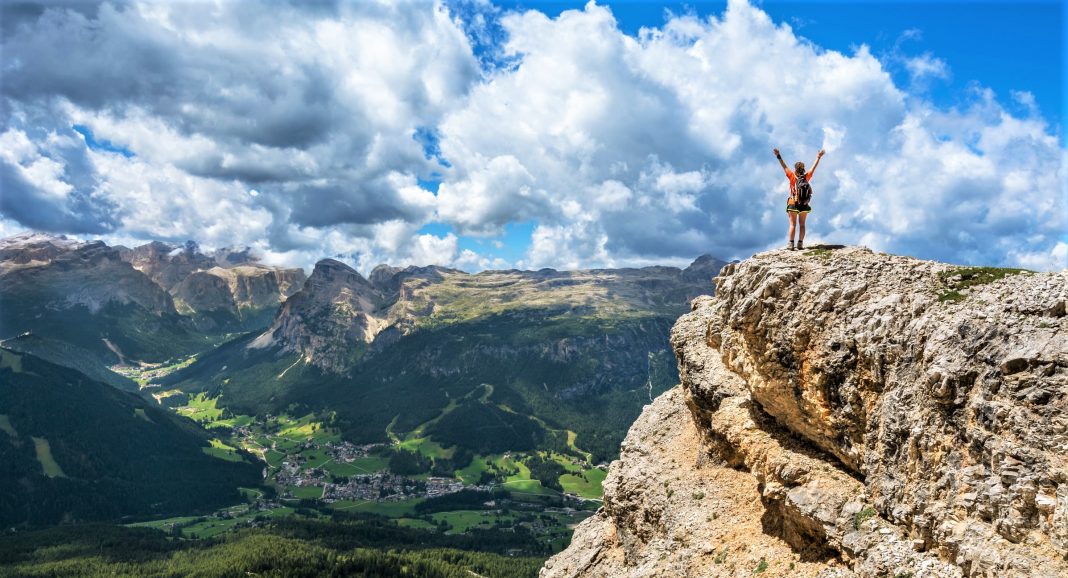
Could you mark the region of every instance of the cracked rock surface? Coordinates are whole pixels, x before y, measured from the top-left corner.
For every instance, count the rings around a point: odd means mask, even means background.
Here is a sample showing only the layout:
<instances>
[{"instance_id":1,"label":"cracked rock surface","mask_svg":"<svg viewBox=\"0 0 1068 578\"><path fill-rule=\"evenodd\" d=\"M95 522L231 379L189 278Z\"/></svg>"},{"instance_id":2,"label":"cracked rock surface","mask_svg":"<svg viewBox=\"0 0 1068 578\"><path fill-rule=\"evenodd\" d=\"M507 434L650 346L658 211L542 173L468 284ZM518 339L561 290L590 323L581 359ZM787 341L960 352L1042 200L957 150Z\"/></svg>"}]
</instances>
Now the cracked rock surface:
<instances>
[{"instance_id":1,"label":"cracked rock surface","mask_svg":"<svg viewBox=\"0 0 1068 578\"><path fill-rule=\"evenodd\" d=\"M717 297L699 297L671 334L683 383L648 407L631 430L605 484L605 507L577 528L572 546L546 563L541 576L750 576L763 557L766 575L1068 577L1068 391L1068 272L1048 274L1018 273L965 288L956 283L969 272L951 265L837 247L810 251L773 251L724 268L717 280ZM732 512L728 517L704 515L711 511ZM711 557L701 554L714 542Z\"/></svg>"}]
</instances>

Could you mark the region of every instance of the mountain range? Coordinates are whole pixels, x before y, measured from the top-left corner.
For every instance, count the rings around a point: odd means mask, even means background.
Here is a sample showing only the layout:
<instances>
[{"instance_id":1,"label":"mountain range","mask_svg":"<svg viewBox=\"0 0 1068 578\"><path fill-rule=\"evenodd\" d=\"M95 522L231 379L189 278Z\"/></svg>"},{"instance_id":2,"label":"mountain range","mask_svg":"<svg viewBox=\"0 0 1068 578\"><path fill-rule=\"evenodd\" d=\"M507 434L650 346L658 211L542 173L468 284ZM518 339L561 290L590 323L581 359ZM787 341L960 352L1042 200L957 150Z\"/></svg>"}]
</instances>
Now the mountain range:
<instances>
[{"instance_id":1,"label":"mountain range","mask_svg":"<svg viewBox=\"0 0 1068 578\"><path fill-rule=\"evenodd\" d=\"M685 270L667 267L580 271L488 271L475 274L439 267L375 268L368 279L339 261L320 260L300 291L284 302L269 327L225 344L160 382L163 388L220 396L224 405L242 413L263 414L294 406L333 416L333 422L354 442L376 442L416 430L477 452L531 449L548 445L564 448L568 430L577 436L579 446L602 461L613 456L626 427L653 395L678 382L667 338L671 323L695 296L706 291L721 262L705 256Z\"/></svg>"},{"instance_id":2,"label":"mountain range","mask_svg":"<svg viewBox=\"0 0 1068 578\"><path fill-rule=\"evenodd\" d=\"M209 255L202 253L196 243L190 241L179 247L156 241L131 249L121 246L116 247L121 258L143 273L173 296L177 311L194 318L201 329L209 331L229 330L234 331L255 329L264 325L271 319L280 303L299 290L305 279L303 269L271 267L261 264L248 248L236 249L226 248L214 251Z\"/></svg>"},{"instance_id":3,"label":"mountain range","mask_svg":"<svg viewBox=\"0 0 1068 578\"><path fill-rule=\"evenodd\" d=\"M645 404L679 380L668 340L670 326L695 296L710 292L712 279L725 263L705 255L685 269L662 267L576 271L487 271L475 274L436 266L397 268L382 264L365 277L339 260L322 259L306 279L302 270L265 266L244 248L204 252L194 242L179 246L155 242L131 249L40 234L27 234L0 240L0 340L10 354L63 375L67 381L95 384L77 395L124 389L148 404L119 412L139 416L137 408L180 403L199 393L217 402L224 412L257 416L312 413L350 442L367 443L419 439L441 449L434 462L457 453L487 455L515 451L551 450L576 456L591 464L612 460L624 433ZM170 374L135 380L127 377L162 366L183 367ZM145 513L141 505L131 504L105 511L127 515ZM77 396L55 395L51 403L70 408ZM26 414L36 423L47 405L37 404ZM136 422L140 428L170 421L155 418Z\"/></svg>"},{"instance_id":4,"label":"mountain range","mask_svg":"<svg viewBox=\"0 0 1068 578\"><path fill-rule=\"evenodd\" d=\"M83 350L103 363L134 361L159 362L178 355L191 354L210 345L209 340L193 331L191 323L177 313L172 295L121 259L119 251L106 245L102 241L84 242L38 234L29 234L0 240L0 339L8 339L28 332L47 340L58 340Z\"/></svg>"},{"instance_id":5,"label":"mountain range","mask_svg":"<svg viewBox=\"0 0 1068 578\"><path fill-rule=\"evenodd\" d=\"M247 251L222 250L217 257L201 253L194 242L180 247L154 242L132 249L108 246L101 241L85 242L39 233L27 233L0 240L0 340L13 338L29 332L39 339L25 347L42 345L39 341L61 341L107 364L119 363L156 362L205 350L232 333L263 327L270 321L280 302L298 290L305 277L302 270L270 267L258 263ZM38 351L45 355L57 346L50 342Z\"/></svg>"}]
</instances>

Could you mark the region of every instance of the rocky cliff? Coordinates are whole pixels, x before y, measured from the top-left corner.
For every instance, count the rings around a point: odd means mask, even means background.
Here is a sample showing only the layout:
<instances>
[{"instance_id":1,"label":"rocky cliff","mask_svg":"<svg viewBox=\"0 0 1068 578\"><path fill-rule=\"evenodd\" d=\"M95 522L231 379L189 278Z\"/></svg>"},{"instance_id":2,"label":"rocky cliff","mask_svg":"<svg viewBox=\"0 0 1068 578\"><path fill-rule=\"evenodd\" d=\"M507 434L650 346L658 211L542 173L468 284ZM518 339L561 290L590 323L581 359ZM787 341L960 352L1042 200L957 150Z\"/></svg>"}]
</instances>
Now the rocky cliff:
<instances>
[{"instance_id":1,"label":"rocky cliff","mask_svg":"<svg viewBox=\"0 0 1068 578\"><path fill-rule=\"evenodd\" d=\"M163 288L169 291L193 272L210 268L216 264L213 258L200 252L199 247L194 241L188 241L180 247L157 241L151 242L131 249L124 247L117 247L122 258Z\"/></svg>"},{"instance_id":2,"label":"rocky cliff","mask_svg":"<svg viewBox=\"0 0 1068 578\"><path fill-rule=\"evenodd\" d=\"M92 356L110 363L123 360L162 361L178 352L190 352L203 345L185 327L169 294L120 258L120 252L100 241L84 242L43 234L23 234L0 240L0 339L8 339L29 332L38 337L64 342L88 351Z\"/></svg>"},{"instance_id":3,"label":"rocky cliff","mask_svg":"<svg viewBox=\"0 0 1068 578\"><path fill-rule=\"evenodd\" d=\"M247 330L251 328L261 328L268 323L281 302L298 291L305 280L303 269L272 267L260 263L249 248L221 248L209 254L202 253L198 245L192 240L181 246L154 241L134 248L117 247L122 258L172 295L180 313L194 317L201 330Z\"/></svg>"},{"instance_id":4,"label":"rocky cliff","mask_svg":"<svg viewBox=\"0 0 1068 578\"><path fill-rule=\"evenodd\" d=\"M65 237L40 234L22 234L0 240L0 284L6 297L11 299L19 295L34 299L34 306L54 311L82 306L95 313L109 303L134 304L156 315L174 311L172 300L167 294L120 259L119 252L100 241L85 242L70 240Z\"/></svg>"},{"instance_id":5,"label":"rocky cliff","mask_svg":"<svg viewBox=\"0 0 1068 578\"><path fill-rule=\"evenodd\" d=\"M277 308L280 303L300 290L306 279L303 269L271 267L259 264L247 264L212 268L206 272L225 281L235 306L241 311L252 311Z\"/></svg>"},{"instance_id":6,"label":"rocky cliff","mask_svg":"<svg viewBox=\"0 0 1068 578\"><path fill-rule=\"evenodd\" d=\"M604 507L577 529L571 546L545 564L543 578L569 576L891 576L1068 577L1068 272L1050 274L967 268L873 253L867 249L826 247L807 251L774 251L725 267L717 279L717 296L696 298L692 312L680 318L671 334L683 384L646 408L629 433L605 483Z\"/></svg>"},{"instance_id":7,"label":"rocky cliff","mask_svg":"<svg viewBox=\"0 0 1068 578\"><path fill-rule=\"evenodd\" d=\"M339 372L346 368L366 350L366 346L385 325L381 318L375 315L383 306L385 300L381 293L356 271L343 263L332 259L325 259L318 262L301 290L284 302L269 329L248 346L256 350L279 345L282 351L302 353L306 362L330 371Z\"/></svg>"}]
</instances>

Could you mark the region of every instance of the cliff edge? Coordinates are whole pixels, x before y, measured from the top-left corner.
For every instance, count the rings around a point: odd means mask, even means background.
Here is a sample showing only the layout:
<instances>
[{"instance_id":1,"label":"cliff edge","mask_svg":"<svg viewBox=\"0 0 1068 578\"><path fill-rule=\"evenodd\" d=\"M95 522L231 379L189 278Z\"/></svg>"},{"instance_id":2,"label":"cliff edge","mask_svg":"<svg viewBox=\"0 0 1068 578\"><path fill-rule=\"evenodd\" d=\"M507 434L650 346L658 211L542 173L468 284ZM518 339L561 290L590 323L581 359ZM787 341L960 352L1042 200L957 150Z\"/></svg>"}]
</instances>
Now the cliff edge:
<instances>
[{"instance_id":1,"label":"cliff edge","mask_svg":"<svg viewBox=\"0 0 1068 578\"><path fill-rule=\"evenodd\" d=\"M545 563L541 577L701 576L938 577L1064 577L1068 568L1068 272L1044 274L1002 269L968 268L875 253L863 248L821 247L806 251L773 251L724 267L716 281L717 297L698 297L671 333L683 383L647 406L628 434L604 484L604 506L576 529L571 546Z\"/></svg>"}]
</instances>

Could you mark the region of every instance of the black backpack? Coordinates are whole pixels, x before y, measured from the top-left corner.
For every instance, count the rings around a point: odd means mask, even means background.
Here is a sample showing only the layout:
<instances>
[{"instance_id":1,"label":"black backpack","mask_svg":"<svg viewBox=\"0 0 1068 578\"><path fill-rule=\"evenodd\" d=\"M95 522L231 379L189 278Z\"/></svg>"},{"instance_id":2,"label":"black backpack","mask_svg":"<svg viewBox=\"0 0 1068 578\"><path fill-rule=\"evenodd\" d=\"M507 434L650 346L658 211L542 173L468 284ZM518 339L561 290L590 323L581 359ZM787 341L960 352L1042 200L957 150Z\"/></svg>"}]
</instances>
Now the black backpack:
<instances>
[{"instance_id":1,"label":"black backpack","mask_svg":"<svg viewBox=\"0 0 1068 578\"><path fill-rule=\"evenodd\" d=\"M797 174L796 179L795 190L797 201L799 205L809 205L812 195L812 189L807 180L806 176L802 174Z\"/></svg>"}]
</instances>

